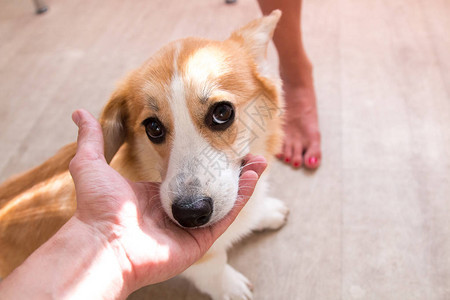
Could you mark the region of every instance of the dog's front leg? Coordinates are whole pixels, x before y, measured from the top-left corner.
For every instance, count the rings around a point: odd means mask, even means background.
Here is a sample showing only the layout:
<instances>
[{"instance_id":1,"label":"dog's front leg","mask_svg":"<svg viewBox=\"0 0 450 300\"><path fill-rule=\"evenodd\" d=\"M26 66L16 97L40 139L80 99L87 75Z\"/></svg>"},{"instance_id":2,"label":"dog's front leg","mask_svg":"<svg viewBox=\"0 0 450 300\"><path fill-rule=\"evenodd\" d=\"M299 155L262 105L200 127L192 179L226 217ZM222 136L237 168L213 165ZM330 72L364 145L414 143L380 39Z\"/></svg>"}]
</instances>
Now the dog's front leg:
<instances>
[{"instance_id":1,"label":"dog's front leg","mask_svg":"<svg viewBox=\"0 0 450 300\"><path fill-rule=\"evenodd\" d=\"M200 260L181 274L190 280L201 291L211 296L213 300L244 299L252 299L251 284L247 278L230 266L227 262L227 254L225 249L212 249Z\"/></svg>"},{"instance_id":2,"label":"dog's front leg","mask_svg":"<svg viewBox=\"0 0 450 300\"><path fill-rule=\"evenodd\" d=\"M264 174L259 181L257 186L253 194L250 205L247 205L244 209L249 208L253 221L252 220L251 230L260 231L268 229L275 230L281 228L286 223L289 210L287 206L280 200L268 195L268 183Z\"/></svg>"},{"instance_id":3,"label":"dog's front leg","mask_svg":"<svg viewBox=\"0 0 450 300\"><path fill-rule=\"evenodd\" d=\"M256 224L255 231L260 231L268 229L275 230L280 228L285 225L289 211L288 207L280 200L274 197L266 196L262 201L260 209L261 213L260 217Z\"/></svg>"}]
</instances>

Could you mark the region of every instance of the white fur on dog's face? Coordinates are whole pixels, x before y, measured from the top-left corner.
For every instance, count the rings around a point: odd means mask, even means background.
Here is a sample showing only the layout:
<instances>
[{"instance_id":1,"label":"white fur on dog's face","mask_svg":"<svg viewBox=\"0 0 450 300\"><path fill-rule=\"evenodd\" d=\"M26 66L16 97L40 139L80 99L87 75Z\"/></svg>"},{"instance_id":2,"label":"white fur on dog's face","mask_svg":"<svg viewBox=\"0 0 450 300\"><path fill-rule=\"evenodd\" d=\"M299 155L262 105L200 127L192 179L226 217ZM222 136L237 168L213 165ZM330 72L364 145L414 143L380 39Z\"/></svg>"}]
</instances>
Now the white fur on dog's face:
<instances>
[{"instance_id":1,"label":"white fur on dog's face","mask_svg":"<svg viewBox=\"0 0 450 300\"><path fill-rule=\"evenodd\" d=\"M229 149L215 149L201 133L190 113L193 108L188 106L187 95L194 93L198 95L196 100L200 102L206 102L208 98L212 98L216 95L225 96L227 101L232 101L233 95L220 90L216 85L215 80L226 72L227 67L224 60L219 51L212 51L205 48L199 50L189 58L183 70L179 70L177 63L179 56L178 47L174 55L174 71L170 81L168 101L173 121L172 130L172 140L166 176L162 183L160 193L162 205L167 214L175 221L171 208L174 201L178 198L188 198L195 199L211 197L213 205L213 212L207 224L211 224L223 218L231 209L235 202L238 190L239 176L241 164L236 155L231 155Z\"/></svg>"}]
</instances>

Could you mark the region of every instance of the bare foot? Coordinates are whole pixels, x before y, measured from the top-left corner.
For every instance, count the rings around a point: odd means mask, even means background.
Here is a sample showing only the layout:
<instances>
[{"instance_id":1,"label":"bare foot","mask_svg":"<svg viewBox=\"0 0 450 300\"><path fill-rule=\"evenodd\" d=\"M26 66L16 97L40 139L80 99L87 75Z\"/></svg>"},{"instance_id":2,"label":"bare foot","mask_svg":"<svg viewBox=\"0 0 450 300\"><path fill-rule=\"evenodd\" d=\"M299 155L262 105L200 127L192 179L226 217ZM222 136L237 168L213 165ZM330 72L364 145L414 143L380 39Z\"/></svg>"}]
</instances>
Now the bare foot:
<instances>
[{"instance_id":1,"label":"bare foot","mask_svg":"<svg viewBox=\"0 0 450 300\"><path fill-rule=\"evenodd\" d=\"M320 165L321 159L321 150L320 133L319 129L315 93L313 85L306 86L292 85L285 82L283 87L285 94L286 104L284 129L285 133L284 141L281 153L276 156L286 163L291 165L296 168L300 168L302 165L310 169L315 169Z\"/></svg>"},{"instance_id":2,"label":"bare foot","mask_svg":"<svg viewBox=\"0 0 450 300\"><path fill-rule=\"evenodd\" d=\"M316 169L321 163L320 133L318 123L317 111L313 80L313 67L308 57L303 44L301 15L302 9L302 1L258 0L261 9L264 14L268 14L275 9L280 9L283 13L274 33L273 40L277 49L279 60L280 76L283 81L286 103L283 148L277 157L296 168L304 166L310 169Z\"/></svg>"}]
</instances>

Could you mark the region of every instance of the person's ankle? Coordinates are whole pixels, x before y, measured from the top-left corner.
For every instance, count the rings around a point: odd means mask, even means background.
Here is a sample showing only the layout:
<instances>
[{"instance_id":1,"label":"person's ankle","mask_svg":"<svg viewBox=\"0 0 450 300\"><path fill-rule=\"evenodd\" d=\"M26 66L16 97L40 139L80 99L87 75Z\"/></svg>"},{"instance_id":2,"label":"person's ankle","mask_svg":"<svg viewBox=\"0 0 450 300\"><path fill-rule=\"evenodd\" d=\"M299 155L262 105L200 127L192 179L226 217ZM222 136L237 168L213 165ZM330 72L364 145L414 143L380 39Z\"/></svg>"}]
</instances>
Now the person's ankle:
<instances>
[{"instance_id":1,"label":"person's ankle","mask_svg":"<svg viewBox=\"0 0 450 300\"><path fill-rule=\"evenodd\" d=\"M313 72L313 68L312 64L308 61L306 61L304 66L298 67L295 69L284 69L280 66L280 76L283 82L283 84L288 86L292 88L314 88Z\"/></svg>"}]
</instances>

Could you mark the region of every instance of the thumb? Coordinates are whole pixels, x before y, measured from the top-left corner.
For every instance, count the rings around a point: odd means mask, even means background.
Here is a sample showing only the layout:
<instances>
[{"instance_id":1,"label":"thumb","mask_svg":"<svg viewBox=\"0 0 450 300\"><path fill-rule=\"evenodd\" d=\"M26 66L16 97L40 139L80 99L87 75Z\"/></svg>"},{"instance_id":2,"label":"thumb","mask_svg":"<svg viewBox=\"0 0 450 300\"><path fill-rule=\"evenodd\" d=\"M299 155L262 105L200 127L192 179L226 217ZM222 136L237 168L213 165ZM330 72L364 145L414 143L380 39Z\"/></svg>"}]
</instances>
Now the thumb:
<instances>
[{"instance_id":1,"label":"thumb","mask_svg":"<svg viewBox=\"0 0 450 300\"><path fill-rule=\"evenodd\" d=\"M77 151L69 166L72 176L76 175L87 161L102 161L106 162L104 156L104 146L103 135L101 127L97 120L88 112L85 110L77 110L72 114L72 118L75 124L78 126Z\"/></svg>"}]
</instances>

